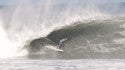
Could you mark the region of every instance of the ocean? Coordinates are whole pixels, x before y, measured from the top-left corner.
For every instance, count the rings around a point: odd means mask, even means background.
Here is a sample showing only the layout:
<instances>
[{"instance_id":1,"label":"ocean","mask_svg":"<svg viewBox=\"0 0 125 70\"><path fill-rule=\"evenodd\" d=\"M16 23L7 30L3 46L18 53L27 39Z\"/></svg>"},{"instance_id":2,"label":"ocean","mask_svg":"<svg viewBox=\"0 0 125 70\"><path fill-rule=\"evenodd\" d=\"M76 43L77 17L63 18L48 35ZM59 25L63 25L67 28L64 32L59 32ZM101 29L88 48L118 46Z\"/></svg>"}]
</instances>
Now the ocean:
<instances>
[{"instance_id":1,"label":"ocean","mask_svg":"<svg viewBox=\"0 0 125 70\"><path fill-rule=\"evenodd\" d=\"M47 1L40 0L36 1L28 0L23 0L18 3L19 4L9 5L1 5L0 8L0 63L0 70L55 70L125 70L125 43L124 45L125 39L125 8L125 3L116 1L110 2L106 2L102 3L97 0L90 1L80 0L69 1L53 0L45 0ZM64 39L65 38L69 39L64 43L64 47L58 48L59 46L60 40Z\"/></svg>"}]
</instances>

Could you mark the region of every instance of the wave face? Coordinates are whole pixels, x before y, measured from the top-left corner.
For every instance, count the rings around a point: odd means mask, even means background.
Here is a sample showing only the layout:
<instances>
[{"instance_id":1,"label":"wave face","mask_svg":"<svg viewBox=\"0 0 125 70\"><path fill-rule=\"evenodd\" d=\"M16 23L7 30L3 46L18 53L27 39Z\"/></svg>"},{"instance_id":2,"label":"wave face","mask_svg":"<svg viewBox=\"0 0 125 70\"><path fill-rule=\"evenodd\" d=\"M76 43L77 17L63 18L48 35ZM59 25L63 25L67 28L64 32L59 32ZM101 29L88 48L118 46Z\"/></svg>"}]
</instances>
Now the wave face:
<instances>
[{"instance_id":1,"label":"wave face","mask_svg":"<svg viewBox=\"0 0 125 70\"><path fill-rule=\"evenodd\" d=\"M110 19L106 20L95 20L91 21L86 24L83 22L77 22L81 24L78 24L74 26L65 27L65 28L55 31L48 35L49 38L56 43L60 42L58 41L66 37L70 39L66 44L64 48L63 47L64 51L61 55L60 53L60 58L125 58L124 55L125 51L124 46L125 37L123 31L124 33L124 28L120 26L123 26L125 22L124 20L116 19Z\"/></svg>"},{"instance_id":2,"label":"wave face","mask_svg":"<svg viewBox=\"0 0 125 70\"><path fill-rule=\"evenodd\" d=\"M81 0L67 1L61 2L61 0L47 0L43 2L43 0L34 1L30 0L22 0L18 5L4 6L0 9L0 34L1 43L0 45L0 49L2 49L0 52L0 57L2 58L13 57L22 56L29 55L29 58L30 57L50 58L100 58L98 57L107 58L124 58L124 22L124 11L123 6L124 8L124 3L112 3L113 7L108 3L99 3L96 0L92 2L88 0L88 1ZM61 53L56 51L56 52L45 48L37 47L40 46L44 47L47 45L58 46L59 41L66 37L70 38L62 50L65 52ZM35 48L35 52L36 50L40 51L34 54L36 55L31 55L31 56L29 54L34 50L34 46ZM30 47L28 52L26 46ZM110 8L112 8L112 11L109 11Z\"/></svg>"}]
</instances>

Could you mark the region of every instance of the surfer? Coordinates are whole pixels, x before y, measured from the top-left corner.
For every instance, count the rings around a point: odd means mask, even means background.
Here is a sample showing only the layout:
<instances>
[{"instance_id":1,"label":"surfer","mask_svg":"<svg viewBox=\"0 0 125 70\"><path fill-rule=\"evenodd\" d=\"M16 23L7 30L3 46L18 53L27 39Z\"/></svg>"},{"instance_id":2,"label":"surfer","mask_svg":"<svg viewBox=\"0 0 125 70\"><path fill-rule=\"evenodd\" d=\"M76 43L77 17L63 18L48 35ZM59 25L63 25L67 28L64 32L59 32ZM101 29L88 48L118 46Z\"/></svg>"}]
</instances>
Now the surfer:
<instances>
[{"instance_id":1,"label":"surfer","mask_svg":"<svg viewBox=\"0 0 125 70\"><path fill-rule=\"evenodd\" d=\"M64 47L65 43L68 39L69 38L64 38L63 40L62 38L59 42L59 49L63 47Z\"/></svg>"}]
</instances>

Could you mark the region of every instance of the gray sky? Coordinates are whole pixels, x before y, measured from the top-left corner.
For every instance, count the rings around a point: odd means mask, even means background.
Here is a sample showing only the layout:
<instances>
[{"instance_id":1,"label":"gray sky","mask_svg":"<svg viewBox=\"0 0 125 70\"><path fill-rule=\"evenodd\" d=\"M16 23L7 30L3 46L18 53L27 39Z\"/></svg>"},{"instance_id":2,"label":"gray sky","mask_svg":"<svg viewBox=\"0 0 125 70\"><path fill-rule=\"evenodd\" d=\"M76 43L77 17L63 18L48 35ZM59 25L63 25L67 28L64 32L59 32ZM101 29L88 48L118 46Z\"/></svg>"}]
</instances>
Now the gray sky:
<instances>
[{"instance_id":1,"label":"gray sky","mask_svg":"<svg viewBox=\"0 0 125 70\"><path fill-rule=\"evenodd\" d=\"M100 3L111 2L125 2L125 0L53 0L59 3L65 3L71 1L71 2L75 1L80 2L85 2L90 1L88 2L95 1L96 3ZM23 0L0 0L0 5L10 5L17 4L21 1ZM40 1L46 1L44 0L32 0L34 3Z\"/></svg>"}]
</instances>

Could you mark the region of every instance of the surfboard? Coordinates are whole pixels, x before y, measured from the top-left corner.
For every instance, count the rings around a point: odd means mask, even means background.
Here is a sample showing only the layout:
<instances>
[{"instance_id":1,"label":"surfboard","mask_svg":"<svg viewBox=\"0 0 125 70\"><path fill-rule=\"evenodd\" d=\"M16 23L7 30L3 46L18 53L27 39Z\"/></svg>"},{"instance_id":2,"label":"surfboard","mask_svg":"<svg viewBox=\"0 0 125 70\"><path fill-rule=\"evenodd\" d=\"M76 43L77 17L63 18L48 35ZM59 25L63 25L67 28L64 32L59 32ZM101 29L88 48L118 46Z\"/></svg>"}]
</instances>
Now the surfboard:
<instances>
[{"instance_id":1,"label":"surfboard","mask_svg":"<svg viewBox=\"0 0 125 70\"><path fill-rule=\"evenodd\" d=\"M48 45L44 47L46 47L46 48L56 51L63 52L63 50L58 48L57 47L57 46Z\"/></svg>"}]
</instances>

